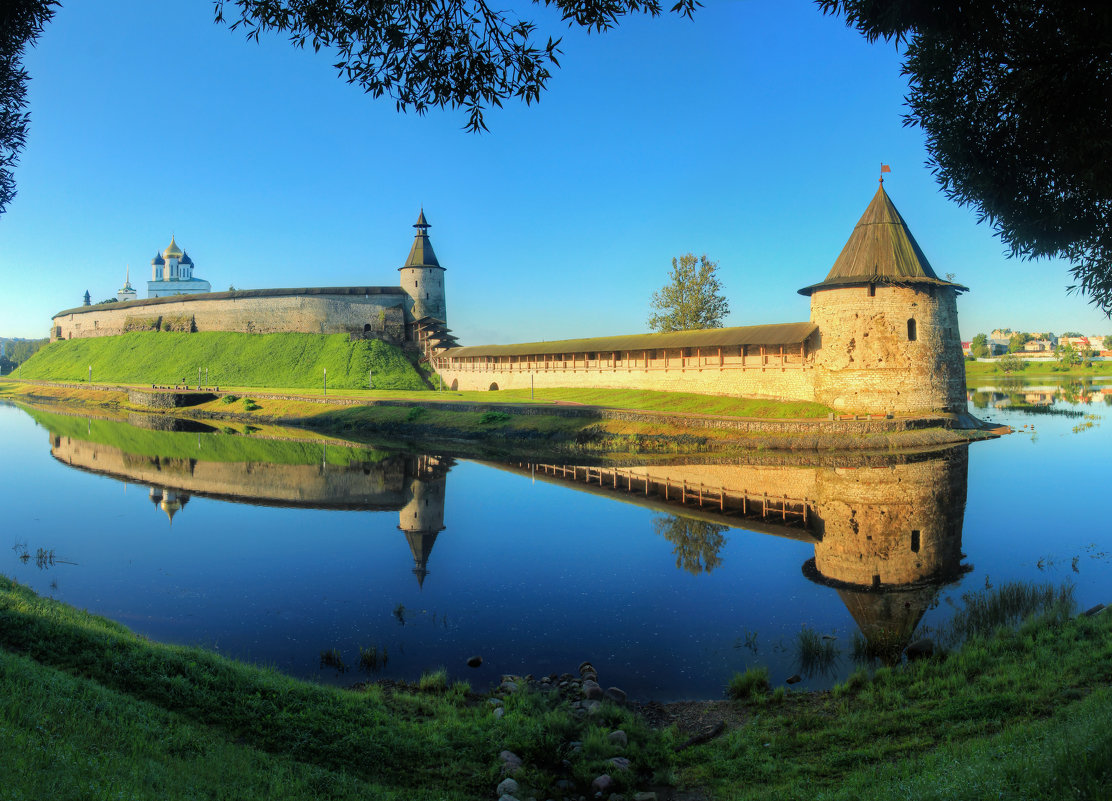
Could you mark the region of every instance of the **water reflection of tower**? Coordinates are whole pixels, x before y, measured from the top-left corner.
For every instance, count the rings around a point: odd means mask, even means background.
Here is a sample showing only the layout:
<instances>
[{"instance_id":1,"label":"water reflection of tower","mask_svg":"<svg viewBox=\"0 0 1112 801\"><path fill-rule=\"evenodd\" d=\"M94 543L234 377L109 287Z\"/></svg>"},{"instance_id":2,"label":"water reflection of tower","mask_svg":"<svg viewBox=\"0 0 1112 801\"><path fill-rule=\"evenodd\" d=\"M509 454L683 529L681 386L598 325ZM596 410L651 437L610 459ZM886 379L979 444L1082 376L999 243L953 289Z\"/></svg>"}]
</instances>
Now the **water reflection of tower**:
<instances>
[{"instance_id":1,"label":"water reflection of tower","mask_svg":"<svg viewBox=\"0 0 1112 801\"><path fill-rule=\"evenodd\" d=\"M413 572L417 577L419 587L423 587L424 580L428 573L427 564L438 533L444 529L444 508L446 484L446 476L454 461L450 458L427 455L413 457L410 487L410 499L399 512L399 529L404 532L414 560Z\"/></svg>"},{"instance_id":2,"label":"water reflection of tower","mask_svg":"<svg viewBox=\"0 0 1112 801\"><path fill-rule=\"evenodd\" d=\"M963 575L969 568L962 565L961 539L967 488L968 446L960 446L941 455L883 468L821 471L813 525L821 540L815 547L815 557L804 565L804 572L811 580L835 588L866 638L871 654L887 659L897 658L907 645L924 613L934 602L941 587Z\"/></svg>"}]
</instances>

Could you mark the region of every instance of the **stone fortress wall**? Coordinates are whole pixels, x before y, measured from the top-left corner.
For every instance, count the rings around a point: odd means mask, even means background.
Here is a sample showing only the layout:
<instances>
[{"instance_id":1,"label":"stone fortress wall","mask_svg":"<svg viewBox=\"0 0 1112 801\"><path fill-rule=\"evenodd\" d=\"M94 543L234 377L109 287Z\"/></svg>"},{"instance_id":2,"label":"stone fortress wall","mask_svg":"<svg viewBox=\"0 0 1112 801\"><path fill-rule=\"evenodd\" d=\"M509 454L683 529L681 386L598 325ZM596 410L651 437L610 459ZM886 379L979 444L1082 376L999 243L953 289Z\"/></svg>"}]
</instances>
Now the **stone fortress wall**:
<instances>
[{"instance_id":1,"label":"stone fortress wall","mask_svg":"<svg viewBox=\"0 0 1112 801\"><path fill-rule=\"evenodd\" d=\"M399 344L405 340L406 307L413 301L401 287L334 287L320 288L250 290L174 296L76 308L61 312L52 319L51 341L116 335L132 331L166 330L191 331L227 331L247 333L299 332L320 334L359 333Z\"/></svg>"},{"instance_id":2,"label":"stone fortress wall","mask_svg":"<svg viewBox=\"0 0 1112 801\"><path fill-rule=\"evenodd\" d=\"M607 359L583 359L581 354L570 354L568 359L545 366L523 368L504 363L448 363L437 366L446 386L456 390L555 388L600 388L668 391L783 400L814 401L814 365L800 360L798 353L790 363L763 365L720 365L716 357L683 355L683 349L669 350L669 364L665 368L663 352L645 365L638 355Z\"/></svg>"},{"instance_id":3,"label":"stone fortress wall","mask_svg":"<svg viewBox=\"0 0 1112 801\"><path fill-rule=\"evenodd\" d=\"M958 327L956 296L967 288L938 277L883 187L883 180L824 281L798 290L811 300L810 324L790 324L721 329L716 341L711 330L502 346L448 348L433 361L448 386L462 390L543 387L596 387L665 390L794 401L814 401L841 411L902 414L965 413L965 374Z\"/></svg>"},{"instance_id":4,"label":"stone fortress wall","mask_svg":"<svg viewBox=\"0 0 1112 801\"><path fill-rule=\"evenodd\" d=\"M416 223L417 234L396 286L261 290L167 297L67 310L54 316L51 340L115 335L132 330L346 333L410 345L427 355L446 387L457 390L552 388L600 388L672 391L790 401L814 401L844 411L912 415L966 412L965 375L958 328L956 296L967 288L937 276L881 184L824 281L798 291L811 299L810 322L515 345L458 347L446 326L444 272L432 249L423 212Z\"/></svg>"}]
</instances>

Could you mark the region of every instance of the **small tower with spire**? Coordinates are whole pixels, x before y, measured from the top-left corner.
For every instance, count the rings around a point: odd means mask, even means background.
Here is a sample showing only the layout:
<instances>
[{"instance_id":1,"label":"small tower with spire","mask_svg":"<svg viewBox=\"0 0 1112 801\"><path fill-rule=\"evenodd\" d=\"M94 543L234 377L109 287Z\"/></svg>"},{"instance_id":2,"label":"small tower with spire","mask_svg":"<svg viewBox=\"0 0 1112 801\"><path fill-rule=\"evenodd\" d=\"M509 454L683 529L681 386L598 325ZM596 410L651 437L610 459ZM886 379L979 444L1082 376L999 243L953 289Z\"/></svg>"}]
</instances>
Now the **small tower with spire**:
<instances>
[{"instance_id":1,"label":"small tower with spire","mask_svg":"<svg viewBox=\"0 0 1112 801\"><path fill-rule=\"evenodd\" d=\"M798 290L811 298L811 321L819 326L819 340L815 355L815 400L836 409L866 412L938 412L961 413L966 411L965 372L958 325L956 297L968 287L939 278L886 192L882 176L876 192L824 281Z\"/></svg>"},{"instance_id":2,"label":"small tower with spire","mask_svg":"<svg viewBox=\"0 0 1112 801\"><path fill-rule=\"evenodd\" d=\"M125 283L117 292L117 298L119 302L125 302L137 299L137 293L130 283L130 269L128 264L125 274Z\"/></svg>"},{"instance_id":3,"label":"small tower with spire","mask_svg":"<svg viewBox=\"0 0 1112 801\"><path fill-rule=\"evenodd\" d=\"M83 301L82 306L91 306L91 298L90 293L87 289L83 297Z\"/></svg>"},{"instance_id":4,"label":"small tower with spire","mask_svg":"<svg viewBox=\"0 0 1112 801\"><path fill-rule=\"evenodd\" d=\"M427 317L447 323L444 278L445 269L438 262L427 233L430 224L426 221L422 207L417 221L413 226L417 231L408 257L404 265L400 268L400 285L413 300L412 313L413 320L418 322Z\"/></svg>"}]
</instances>

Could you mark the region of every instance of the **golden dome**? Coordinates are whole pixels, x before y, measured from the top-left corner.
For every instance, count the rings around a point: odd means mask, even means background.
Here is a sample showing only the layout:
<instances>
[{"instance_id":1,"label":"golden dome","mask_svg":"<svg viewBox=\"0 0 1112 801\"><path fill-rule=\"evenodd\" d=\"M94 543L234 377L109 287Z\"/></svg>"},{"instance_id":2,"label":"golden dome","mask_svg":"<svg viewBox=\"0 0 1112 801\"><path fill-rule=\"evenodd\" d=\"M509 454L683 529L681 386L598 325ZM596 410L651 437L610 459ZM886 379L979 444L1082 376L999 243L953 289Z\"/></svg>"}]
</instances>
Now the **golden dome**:
<instances>
[{"instance_id":1,"label":"golden dome","mask_svg":"<svg viewBox=\"0 0 1112 801\"><path fill-rule=\"evenodd\" d=\"M183 253L177 246L173 236L170 245L162 252L163 259L176 258L180 259Z\"/></svg>"}]
</instances>

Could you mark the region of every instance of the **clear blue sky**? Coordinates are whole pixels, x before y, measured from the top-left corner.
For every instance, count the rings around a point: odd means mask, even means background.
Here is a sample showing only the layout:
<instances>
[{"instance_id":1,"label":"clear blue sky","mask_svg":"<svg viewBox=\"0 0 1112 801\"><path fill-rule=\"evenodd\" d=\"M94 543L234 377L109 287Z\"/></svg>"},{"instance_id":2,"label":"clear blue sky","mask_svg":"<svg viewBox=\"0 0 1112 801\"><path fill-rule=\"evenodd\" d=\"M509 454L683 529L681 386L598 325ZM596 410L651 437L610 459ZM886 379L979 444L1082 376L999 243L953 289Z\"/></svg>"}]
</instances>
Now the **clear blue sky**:
<instances>
[{"instance_id":1,"label":"clear blue sky","mask_svg":"<svg viewBox=\"0 0 1112 801\"><path fill-rule=\"evenodd\" d=\"M665 282L672 257L691 250L717 259L736 325L806 320L809 301L794 290L823 279L874 192L880 161L893 165L885 185L934 267L972 288L958 303L963 338L994 327L1112 333L1112 323L1065 287L1070 281L1065 264L1009 261L999 240L968 211L945 200L926 168L922 133L900 124L906 86L893 45L870 44L806 0L709 2L694 18L630 19L605 36L568 31L545 10L514 2L552 35L564 35L563 62L538 106L511 105L488 113L489 134L467 134L462 111L401 116L389 99L374 100L336 78L329 54L295 50L279 36L256 45L212 21L212 3L205 0L70 0L29 55L31 132L17 175L19 194L0 222L0 336L46 336L52 313L78 304L86 288L98 300L115 295L127 265L143 298L152 256L175 235L213 288L395 284L422 203L446 278L450 324L464 345L644 331L651 293Z\"/></svg>"}]
</instances>

